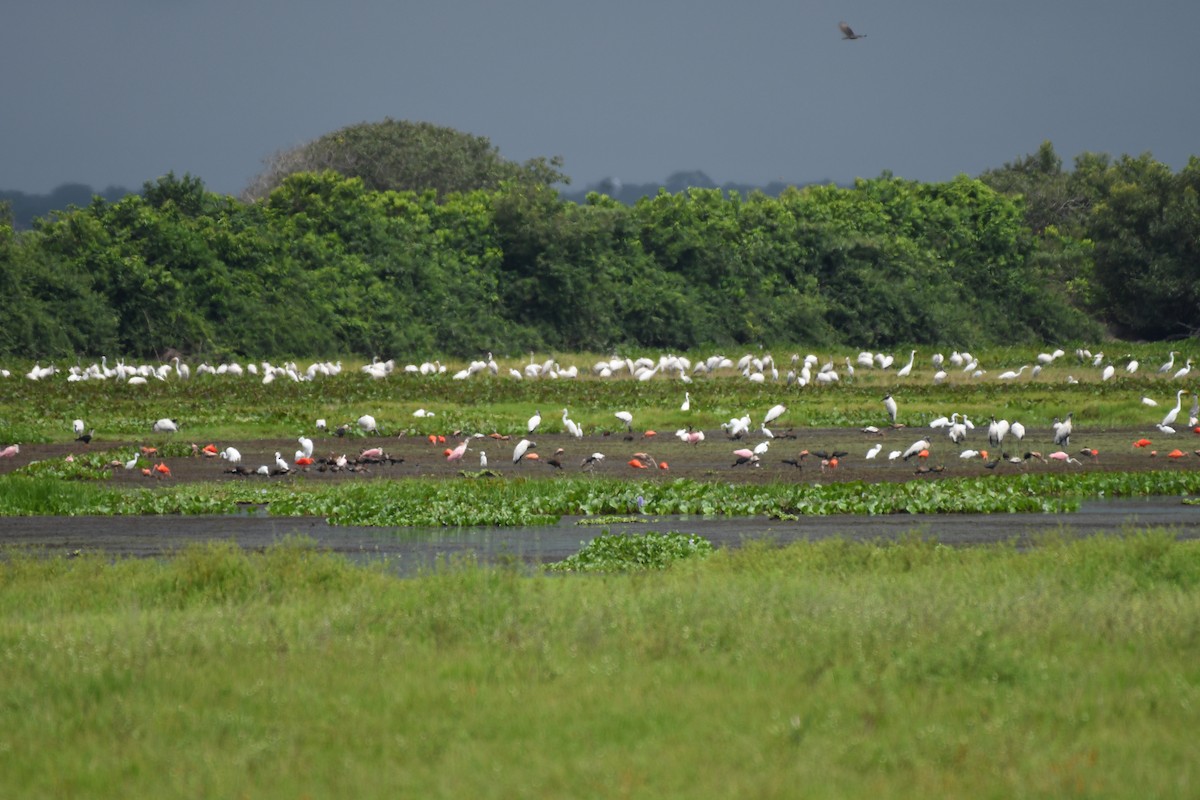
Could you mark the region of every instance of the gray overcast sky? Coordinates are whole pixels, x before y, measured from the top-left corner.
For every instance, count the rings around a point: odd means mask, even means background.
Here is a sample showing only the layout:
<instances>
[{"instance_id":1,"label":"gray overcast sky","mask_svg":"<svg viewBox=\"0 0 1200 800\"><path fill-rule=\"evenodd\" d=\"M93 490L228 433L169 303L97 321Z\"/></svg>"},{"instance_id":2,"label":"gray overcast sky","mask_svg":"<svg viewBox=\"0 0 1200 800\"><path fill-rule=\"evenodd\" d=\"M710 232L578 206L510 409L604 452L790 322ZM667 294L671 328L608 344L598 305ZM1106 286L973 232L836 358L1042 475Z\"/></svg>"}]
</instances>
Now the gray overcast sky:
<instances>
[{"instance_id":1,"label":"gray overcast sky","mask_svg":"<svg viewBox=\"0 0 1200 800\"><path fill-rule=\"evenodd\" d=\"M632 183L662 179L675 170L702 169L718 182L846 180L890 170L904 177L934 182L1000 165L1050 140L1067 163L1080 152L1150 153L1176 170L1200 150L1200 3L1193 0L844 1L589 0L444 0L419 4L395 0L13 0L0 20L0 188L42 193L66 182L135 187L168 171L197 175L211 190L235 195L261 170L264 157L352 123L390 118L437 123L486 137L509 159L561 155L577 189L610 175ZM843 42L836 26L844 18L868 38Z\"/></svg>"}]
</instances>

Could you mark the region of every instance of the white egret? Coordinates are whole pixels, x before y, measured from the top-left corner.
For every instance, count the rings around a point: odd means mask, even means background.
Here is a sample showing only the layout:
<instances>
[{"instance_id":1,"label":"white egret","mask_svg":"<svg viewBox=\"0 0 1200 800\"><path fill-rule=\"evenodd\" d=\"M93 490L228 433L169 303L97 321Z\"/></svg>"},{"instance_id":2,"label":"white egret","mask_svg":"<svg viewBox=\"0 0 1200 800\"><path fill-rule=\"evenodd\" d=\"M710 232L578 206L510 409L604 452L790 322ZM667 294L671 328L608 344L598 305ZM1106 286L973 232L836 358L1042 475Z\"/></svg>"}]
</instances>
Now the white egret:
<instances>
[{"instance_id":1,"label":"white egret","mask_svg":"<svg viewBox=\"0 0 1200 800\"><path fill-rule=\"evenodd\" d=\"M1185 389L1180 389L1177 393L1177 402L1175 407L1166 414L1162 421L1162 425L1167 426L1172 425L1178 417L1182 407L1182 395L1189 391Z\"/></svg>"}]
</instances>

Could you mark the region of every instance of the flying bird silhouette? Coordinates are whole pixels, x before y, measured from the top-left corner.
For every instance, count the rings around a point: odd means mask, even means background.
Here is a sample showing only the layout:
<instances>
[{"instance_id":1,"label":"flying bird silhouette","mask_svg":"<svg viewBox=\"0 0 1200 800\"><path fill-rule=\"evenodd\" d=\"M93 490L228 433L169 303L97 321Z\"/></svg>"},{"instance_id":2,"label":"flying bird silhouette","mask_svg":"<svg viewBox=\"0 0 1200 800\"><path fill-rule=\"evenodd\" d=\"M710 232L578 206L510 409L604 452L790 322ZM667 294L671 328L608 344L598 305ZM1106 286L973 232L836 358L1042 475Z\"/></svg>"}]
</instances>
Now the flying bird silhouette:
<instances>
[{"instance_id":1,"label":"flying bird silhouette","mask_svg":"<svg viewBox=\"0 0 1200 800\"><path fill-rule=\"evenodd\" d=\"M837 25L843 34L843 39L848 40L854 40L862 38L866 38L866 34L856 34L850 26L846 22L842 21Z\"/></svg>"}]
</instances>

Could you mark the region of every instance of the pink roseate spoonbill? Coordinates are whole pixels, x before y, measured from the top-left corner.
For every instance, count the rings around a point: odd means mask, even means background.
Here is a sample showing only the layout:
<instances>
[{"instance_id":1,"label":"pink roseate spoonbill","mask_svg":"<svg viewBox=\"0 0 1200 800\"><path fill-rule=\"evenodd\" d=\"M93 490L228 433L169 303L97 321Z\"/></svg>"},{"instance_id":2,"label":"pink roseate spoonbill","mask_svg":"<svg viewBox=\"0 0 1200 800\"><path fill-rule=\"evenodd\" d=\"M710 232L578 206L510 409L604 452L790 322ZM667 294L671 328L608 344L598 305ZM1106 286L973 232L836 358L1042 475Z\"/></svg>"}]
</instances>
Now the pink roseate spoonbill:
<instances>
[{"instance_id":1,"label":"pink roseate spoonbill","mask_svg":"<svg viewBox=\"0 0 1200 800\"><path fill-rule=\"evenodd\" d=\"M745 448L741 448L733 451L736 458L748 460L756 454L751 449Z\"/></svg>"},{"instance_id":2,"label":"pink roseate spoonbill","mask_svg":"<svg viewBox=\"0 0 1200 800\"><path fill-rule=\"evenodd\" d=\"M369 461L372 460L378 460L382 458L383 454L382 447L375 447L364 450L360 453L359 460Z\"/></svg>"},{"instance_id":3,"label":"pink roseate spoonbill","mask_svg":"<svg viewBox=\"0 0 1200 800\"><path fill-rule=\"evenodd\" d=\"M454 462L462 459L468 447L468 440L463 440L460 444L453 449L446 457L448 462Z\"/></svg>"},{"instance_id":4,"label":"pink roseate spoonbill","mask_svg":"<svg viewBox=\"0 0 1200 800\"><path fill-rule=\"evenodd\" d=\"M12 458L20 452L19 444L11 444L0 451L0 458Z\"/></svg>"},{"instance_id":5,"label":"pink roseate spoonbill","mask_svg":"<svg viewBox=\"0 0 1200 800\"><path fill-rule=\"evenodd\" d=\"M866 34L856 34L851 27L851 26L844 21L839 21L838 26L843 35L843 40L855 40L863 38L866 38Z\"/></svg>"},{"instance_id":6,"label":"pink roseate spoonbill","mask_svg":"<svg viewBox=\"0 0 1200 800\"><path fill-rule=\"evenodd\" d=\"M701 431L696 431L689 428L677 432L677 436L685 443L695 445L704 440L705 434Z\"/></svg>"},{"instance_id":7,"label":"pink roseate spoonbill","mask_svg":"<svg viewBox=\"0 0 1200 800\"><path fill-rule=\"evenodd\" d=\"M1062 450L1047 454L1047 458L1066 464L1074 463L1075 464L1081 464L1081 462Z\"/></svg>"}]
</instances>

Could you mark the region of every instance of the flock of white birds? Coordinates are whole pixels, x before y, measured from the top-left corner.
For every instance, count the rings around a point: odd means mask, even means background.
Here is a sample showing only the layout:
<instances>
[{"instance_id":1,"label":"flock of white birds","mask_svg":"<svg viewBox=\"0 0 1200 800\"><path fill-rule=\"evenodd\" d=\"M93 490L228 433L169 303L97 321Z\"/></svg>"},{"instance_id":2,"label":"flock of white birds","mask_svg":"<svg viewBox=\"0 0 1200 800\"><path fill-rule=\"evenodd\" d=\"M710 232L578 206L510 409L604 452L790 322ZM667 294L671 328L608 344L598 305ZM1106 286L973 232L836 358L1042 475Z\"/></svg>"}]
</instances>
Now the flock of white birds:
<instances>
[{"instance_id":1,"label":"flock of white birds","mask_svg":"<svg viewBox=\"0 0 1200 800\"><path fill-rule=\"evenodd\" d=\"M600 360L583 370L578 365L562 366L557 359L536 360L532 355L523 368L500 368L491 353L453 372L437 360L399 366L395 360L374 360L359 369L372 379L384 380L395 374L467 380L482 374L517 380L572 380L586 374L598 379L674 379L686 384L704 376L740 376L748 381L795 387L834 384L863 370L890 375L898 381L930 380L938 385L952 378L969 381L997 380L1007 382L1039 379L1044 369L1064 357L1073 362L1064 379L1070 385L1085 380L1110 381L1120 370L1127 375L1137 374L1142 365L1128 356L1113 360L1102 353L1079 348L1070 357L1061 349L1037 354L1029 363L991 375L969 351L931 354L928 370L915 371L917 352L914 348L902 364L893 354L865 351L839 358L793 354L782 367L771 354L747 354L735 361L719 354L696 360L668 353L655 359L614 357ZM188 380L206 375L271 382L278 380L305 382L342 374L342 362L316 361L301 369L295 362L201 363L193 368L178 358L159 364L131 364L119 359L111 366L105 356L97 363L60 368L36 363L23 377L35 381L50 380L64 374L67 381L115 381L134 386L155 381ZM756 431L747 413L720 425L728 437L738 439L757 432L764 440L753 449L735 451L742 463L756 464L774 436L769 426L787 411L781 403L766 411ZM975 424L964 414L957 413L931 421L932 435L944 433L953 444L961 444ZM1026 433L1021 422L992 419L988 431L989 444L999 446L1006 440L1020 442ZM1193 369L1192 357L1177 365L1178 351L1170 351L1165 362L1155 368L1158 376L1171 381L1184 381ZM1177 389L1175 404L1155 427L1164 434L1174 434L1188 389ZM1054 423L1053 433L1055 445L1069 445L1072 420L1071 415ZM905 450L891 451L887 458L907 460L930 446L924 437ZM687 428L676 431L676 437L693 446L704 440L704 433ZM357 429L368 434L380 432L375 418L368 414L356 420ZM895 426L899 406L891 393L882 398L886 414ZM166 417L155 422L152 430L164 434L178 431L178 423ZM1200 422L1200 394L1195 393L1187 425L1194 429ZM562 410L563 428L578 439L583 437L583 429ZM513 462L518 464L535 445L523 438L514 451ZM628 411L617 411L615 416L631 434L634 420ZM529 420L526 433L532 436L541 421L540 411ZM82 439L90 438L81 419L74 421L75 434ZM986 452L966 448L959 456L970 459ZM867 451L866 459L874 459L883 449L879 444ZM691 394L685 391L681 411L690 410ZM453 461L463 458L464 447L451 450ZM1149 396L1141 398L1148 408L1159 404ZM434 416L423 408L412 413L416 417ZM220 454L236 464L237 451ZM1053 453L1058 460L1073 462L1074 457ZM0 378L12 378L13 372L0 368ZM317 429L325 430L325 420L317 420Z\"/></svg>"},{"instance_id":2,"label":"flock of white birds","mask_svg":"<svg viewBox=\"0 0 1200 800\"><path fill-rule=\"evenodd\" d=\"M491 354L453 372L438 360L399 366L395 359L372 361L359 369L373 379L384 380L398 371L405 375L448 376L454 380L466 380L480 374L501 375L516 380L575 379L586 373L598 378L631 378L644 382L657 376L690 382L696 377L714 374L737 374L754 383L783 382L791 387L835 383L859 370L889 371L898 379L914 378L917 350L910 350L907 361L900 365L893 354L860 350L856 356L828 357L823 361L816 354L792 354L781 373L781 366L771 354L747 354L735 361L719 354L696 360L668 353L657 359L618 357L597 361L585 370L576 365L562 366L556 358L539 361L532 357L522 368L501 368ZM314 361L303 369L294 362L201 363L194 368L177 358L158 364L131 364L119 359L111 367L106 356L97 363L61 368L55 365L42 366L39 361L23 376L30 380L46 380L65 373L67 381L112 380L138 386L152 381L185 380L202 375L248 377L268 384L279 379L300 382L339 375L343 370L342 362ZM939 384L956 375L975 380L987 380L990 374L969 351L954 351L948 356L936 352L930 357L931 381ZM1131 375L1139 372L1140 363L1128 356L1114 360L1101 353L1079 348L1073 353L1081 375L1107 382L1120 370ZM1045 368L1066 355L1062 349L1038 354L1030 363L994 374L995 381L1019 381L1028 369L1030 380L1037 379ZM1178 351L1170 351L1166 362L1157 368L1158 374L1178 380L1186 378L1194 368L1192 357L1177 367ZM0 368L0 378L12 378L12 371ZM1080 382L1073 374L1066 375L1066 383Z\"/></svg>"}]
</instances>

